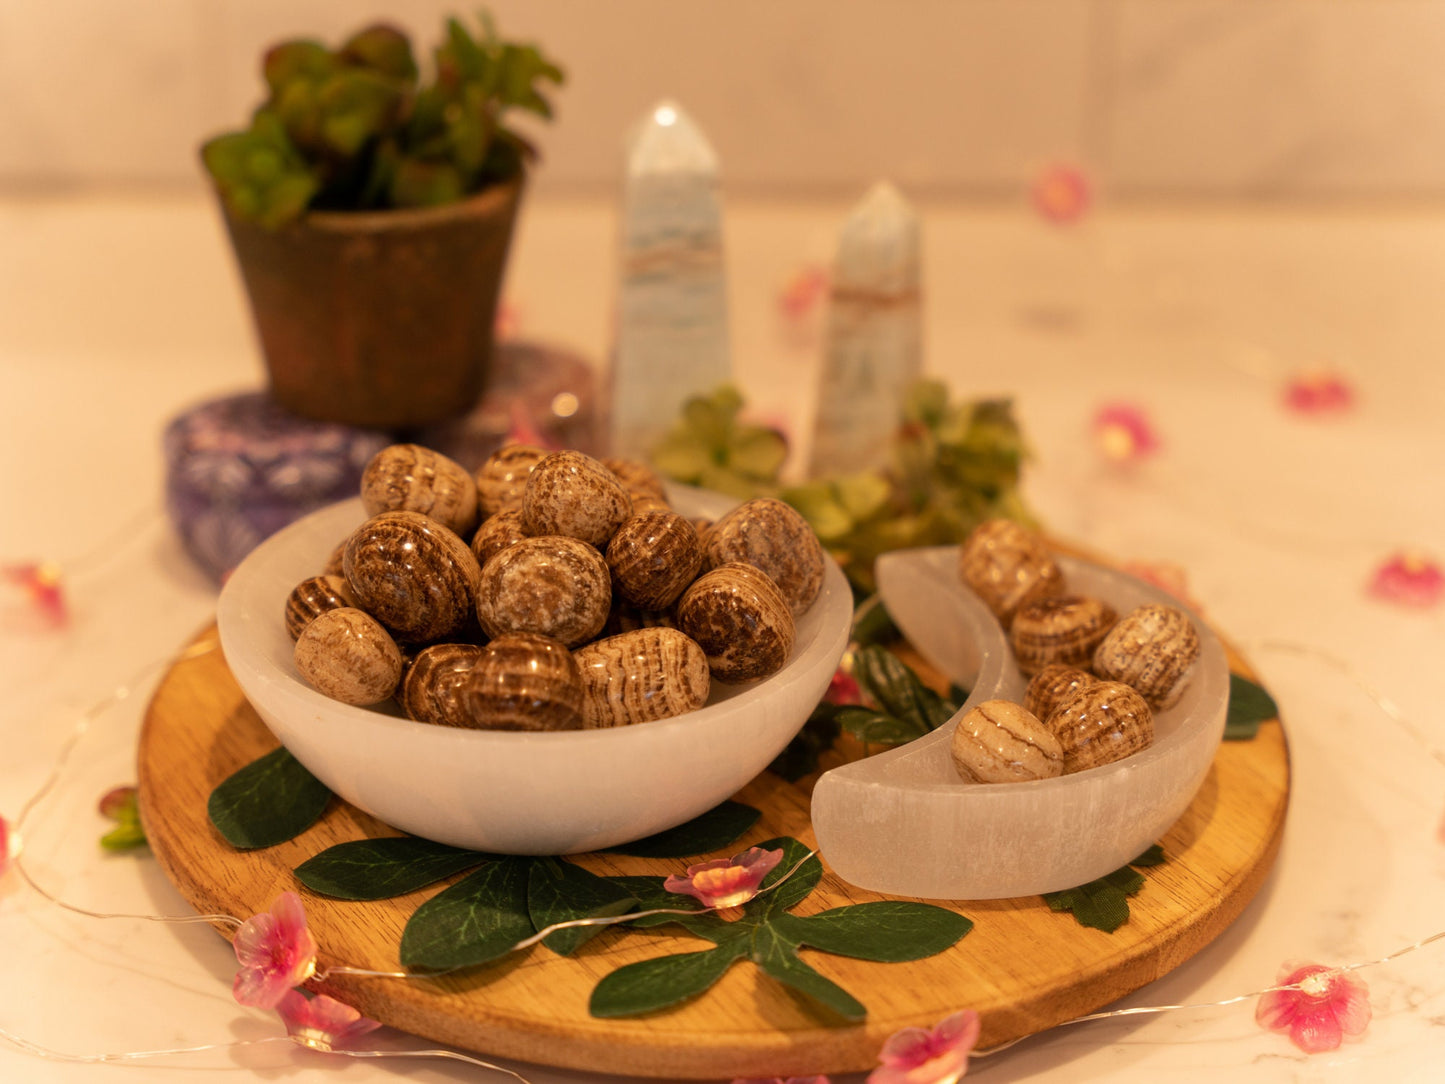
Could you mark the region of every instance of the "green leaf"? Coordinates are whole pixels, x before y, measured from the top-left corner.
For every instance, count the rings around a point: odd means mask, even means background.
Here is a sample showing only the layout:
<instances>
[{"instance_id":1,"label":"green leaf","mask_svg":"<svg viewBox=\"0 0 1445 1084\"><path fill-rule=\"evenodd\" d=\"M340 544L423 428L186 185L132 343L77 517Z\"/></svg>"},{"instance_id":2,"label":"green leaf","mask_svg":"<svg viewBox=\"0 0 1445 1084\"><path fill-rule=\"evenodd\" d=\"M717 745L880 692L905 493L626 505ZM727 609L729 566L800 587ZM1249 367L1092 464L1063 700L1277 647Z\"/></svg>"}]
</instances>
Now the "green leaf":
<instances>
[{"instance_id":1,"label":"green leaf","mask_svg":"<svg viewBox=\"0 0 1445 1084\"><path fill-rule=\"evenodd\" d=\"M501 957L534 932L528 909L528 888L530 869L536 859L501 857L424 903L406 924L400 944L400 960L405 967L433 970L446 970L477 965Z\"/></svg>"},{"instance_id":2,"label":"green leaf","mask_svg":"<svg viewBox=\"0 0 1445 1084\"><path fill-rule=\"evenodd\" d=\"M611 1018L635 1015L665 1008L697 996L709 989L746 950L746 943L735 939L728 944L706 951L659 957L624 966L604 977L595 988L589 1001L589 1011L593 1017Z\"/></svg>"},{"instance_id":3,"label":"green leaf","mask_svg":"<svg viewBox=\"0 0 1445 1084\"><path fill-rule=\"evenodd\" d=\"M909 667L890 651L878 646L869 646L857 650L854 659L854 677L868 694L877 702L885 713L920 728L920 733L926 733L940 726L952 716L956 707L923 684Z\"/></svg>"},{"instance_id":4,"label":"green leaf","mask_svg":"<svg viewBox=\"0 0 1445 1084\"><path fill-rule=\"evenodd\" d=\"M614 880L598 876L573 863L554 858L540 858L531 867L527 898L531 922L537 932L559 923L588 918L609 917L623 914L636 906L638 901ZM576 927L555 931L541 942L559 955L567 956L606 928L600 925Z\"/></svg>"},{"instance_id":5,"label":"green leaf","mask_svg":"<svg viewBox=\"0 0 1445 1084\"><path fill-rule=\"evenodd\" d=\"M839 955L882 962L894 962L914 960L934 955L950 947L971 931L973 924L968 918L941 907L917 902L886 900L834 908L811 916L780 915L773 919L774 927L794 942Z\"/></svg>"},{"instance_id":6,"label":"green leaf","mask_svg":"<svg viewBox=\"0 0 1445 1084\"><path fill-rule=\"evenodd\" d=\"M906 721L865 707L855 706L845 706L838 711L836 720L841 727L860 741L867 744L896 745L905 744L925 735L929 730L916 722Z\"/></svg>"},{"instance_id":7,"label":"green leaf","mask_svg":"<svg viewBox=\"0 0 1445 1084\"><path fill-rule=\"evenodd\" d=\"M1166 856L1161 844L1155 843L1139 856L1128 864L1137 867L1150 867L1162 864L1166 861Z\"/></svg>"},{"instance_id":8,"label":"green leaf","mask_svg":"<svg viewBox=\"0 0 1445 1084\"><path fill-rule=\"evenodd\" d=\"M621 892L625 892L637 902L639 912L657 909L691 911L699 909L702 905L692 896L669 892L663 887L665 878L647 876L615 876L607 878ZM652 927L673 923L681 925L689 931L713 940L712 932L723 923L713 913L705 912L700 914L658 915L636 918L627 924L634 929Z\"/></svg>"},{"instance_id":9,"label":"green leaf","mask_svg":"<svg viewBox=\"0 0 1445 1084\"><path fill-rule=\"evenodd\" d=\"M132 850L146 845L148 841L139 819L121 818L115 828L101 836L100 841L101 846L108 851L121 852Z\"/></svg>"},{"instance_id":10,"label":"green leaf","mask_svg":"<svg viewBox=\"0 0 1445 1084\"><path fill-rule=\"evenodd\" d=\"M771 977L820 1002L847 1020L858 1021L866 1018L867 1008L848 992L801 961L796 954L797 944L782 936L780 931L770 926L763 926L758 930L753 943L752 959Z\"/></svg>"},{"instance_id":11,"label":"green leaf","mask_svg":"<svg viewBox=\"0 0 1445 1084\"><path fill-rule=\"evenodd\" d=\"M822 875L822 865L815 854L803 861L809 849L793 837L778 837L755 845L762 850L784 849L783 859L763 880L759 895L744 905L748 917L768 919L801 902L815 888ZM801 867L792 872L801 861Z\"/></svg>"},{"instance_id":12,"label":"green leaf","mask_svg":"<svg viewBox=\"0 0 1445 1084\"><path fill-rule=\"evenodd\" d=\"M1230 673L1230 695L1224 734L1225 740L1248 740L1255 737L1262 722L1279 717L1278 705L1262 686L1238 674Z\"/></svg>"},{"instance_id":13,"label":"green leaf","mask_svg":"<svg viewBox=\"0 0 1445 1084\"><path fill-rule=\"evenodd\" d=\"M727 799L714 808L683 824L637 841L609 848L610 852L636 857L669 859L700 856L729 846L751 829L761 815L759 809Z\"/></svg>"},{"instance_id":14,"label":"green leaf","mask_svg":"<svg viewBox=\"0 0 1445 1084\"><path fill-rule=\"evenodd\" d=\"M283 746L239 770L215 788L208 799L208 814L213 825L231 845L240 849L259 849L290 840L311 826L323 813L331 797L329 789L315 777Z\"/></svg>"},{"instance_id":15,"label":"green leaf","mask_svg":"<svg viewBox=\"0 0 1445 1084\"><path fill-rule=\"evenodd\" d=\"M406 894L481 864L494 856L408 836L349 841L335 845L319 853L296 868L294 873L304 886L320 894L347 900L377 900Z\"/></svg>"},{"instance_id":16,"label":"green leaf","mask_svg":"<svg viewBox=\"0 0 1445 1084\"><path fill-rule=\"evenodd\" d=\"M1044 898L1053 911L1071 911L1080 925L1111 933L1126 922L1130 915L1128 897L1138 892L1145 885L1145 879L1136 871L1126 866L1101 878L1078 887L1057 892L1044 894Z\"/></svg>"}]
</instances>

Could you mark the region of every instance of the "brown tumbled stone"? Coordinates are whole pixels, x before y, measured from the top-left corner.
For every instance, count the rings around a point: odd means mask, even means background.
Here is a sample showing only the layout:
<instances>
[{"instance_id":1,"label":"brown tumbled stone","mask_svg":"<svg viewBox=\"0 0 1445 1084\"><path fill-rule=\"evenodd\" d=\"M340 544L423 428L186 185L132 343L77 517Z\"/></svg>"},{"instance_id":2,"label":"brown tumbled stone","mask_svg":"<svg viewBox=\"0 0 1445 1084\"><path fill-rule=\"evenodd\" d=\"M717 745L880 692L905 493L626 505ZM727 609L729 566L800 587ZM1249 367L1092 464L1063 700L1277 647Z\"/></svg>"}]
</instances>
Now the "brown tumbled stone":
<instances>
[{"instance_id":1,"label":"brown tumbled stone","mask_svg":"<svg viewBox=\"0 0 1445 1084\"><path fill-rule=\"evenodd\" d=\"M686 591L676 607L678 627L704 649L714 679L733 685L761 680L783 669L791 653L797 632L788 601L766 573L749 564L732 561L702 575Z\"/></svg>"}]
</instances>

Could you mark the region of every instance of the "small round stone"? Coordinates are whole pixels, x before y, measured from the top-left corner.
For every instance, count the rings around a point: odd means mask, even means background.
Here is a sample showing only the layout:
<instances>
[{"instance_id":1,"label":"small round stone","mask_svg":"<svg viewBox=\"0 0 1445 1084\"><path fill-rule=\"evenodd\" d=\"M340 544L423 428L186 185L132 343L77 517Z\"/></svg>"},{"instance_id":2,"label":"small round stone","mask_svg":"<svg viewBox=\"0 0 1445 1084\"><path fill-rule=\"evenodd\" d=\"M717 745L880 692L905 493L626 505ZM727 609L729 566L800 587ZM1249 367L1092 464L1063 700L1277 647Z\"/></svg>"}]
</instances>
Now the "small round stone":
<instances>
[{"instance_id":1,"label":"small round stone","mask_svg":"<svg viewBox=\"0 0 1445 1084\"><path fill-rule=\"evenodd\" d=\"M651 466L641 460L612 457L602 459L602 464L618 477L634 501L641 495L647 494L667 504L665 485L661 478Z\"/></svg>"},{"instance_id":2,"label":"small round stone","mask_svg":"<svg viewBox=\"0 0 1445 1084\"><path fill-rule=\"evenodd\" d=\"M951 740L950 753L956 770L965 781L977 783L1008 783L1053 778L1062 774L1064 766L1063 751L1058 740L1037 717L1023 707L1007 700L995 699L978 704L960 718Z\"/></svg>"},{"instance_id":3,"label":"small round stone","mask_svg":"<svg viewBox=\"0 0 1445 1084\"><path fill-rule=\"evenodd\" d=\"M1187 684L1200 651L1199 637L1189 617L1179 608L1158 604L1150 604L1137 608L1118 622L1099 645L1093 656L1093 671L1102 678L1123 682L1133 687L1155 708L1166 709L1176 703Z\"/></svg>"},{"instance_id":4,"label":"small round stone","mask_svg":"<svg viewBox=\"0 0 1445 1084\"><path fill-rule=\"evenodd\" d=\"M356 602L343 576L332 574L323 574L303 581L295 587L286 600L284 614L286 627L293 641L298 638L305 626L322 612L345 607L356 607Z\"/></svg>"},{"instance_id":5,"label":"small round stone","mask_svg":"<svg viewBox=\"0 0 1445 1084\"><path fill-rule=\"evenodd\" d=\"M472 669L484 654L484 648L480 645L460 643L433 644L419 652L407 665L398 694L398 699L407 715L414 720L439 725L469 728L475 725L462 694L470 679Z\"/></svg>"},{"instance_id":6,"label":"small round stone","mask_svg":"<svg viewBox=\"0 0 1445 1084\"><path fill-rule=\"evenodd\" d=\"M475 477L458 463L430 449L414 444L395 444L381 450L369 462L362 476L361 497L366 513L373 516L385 511L414 511L430 517L460 536L470 535L478 520L478 493Z\"/></svg>"},{"instance_id":7,"label":"small round stone","mask_svg":"<svg viewBox=\"0 0 1445 1084\"><path fill-rule=\"evenodd\" d=\"M973 530L960 548L959 571L963 582L973 590L1007 629L1016 611L1026 602L1063 593L1065 578L1040 536L1009 520L996 519L986 521Z\"/></svg>"},{"instance_id":8,"label":"small round stone","mask_svg":"<svg viewBox=\"0 0 1445 1084\"><path fill-rule=\"evenodd\" d=\"M1023 706L1040 720L1048 720L1061 702L1079 689L1095 683L1098 679L1085 670L1060 664L1049 664L1040 669L1030 681L1025 691Z\"/></svg>"},{"instance_id":9,"label":"small round stone","mask_svg":"<svg viewBox=\"0 0 1445 1084\"><path fill-rule=\"evenodd\" d=\"M513 443L505 445L488 457L476 474L479 503L483 515L489 517L507 509L521 509L527 480L534 466L549 453L544 449L530 445Z\"/></svg>"},{"instance_id":10,"label":"small round stone","mask_svg":"<svg viewBox=\"0 0 1445 1084\"><path fill-rule=\"evenodd\" d=\"M463 628L474 608L480 570L470 549L457 534L418 512L385 512L364 522L347 540L343 562L346 580L358 604L401 639L421 643L443 639Z\"/></svg>"},{"instance_id":11,"label":"small round stone","mask_svg":"<svg viewBox=\"0 0 1445 1084\"><path fill-rule=\"evenodd\" d=\"M499 636L484 646L482 656L473 664L462 697L473 726L485 729L548 731L579 729L582 724L583 687L577 664L565 645L549 637L523 633ZM545 761L539 757L537 771L546 771Z\"/></svg>"},{"instance_id":12,"label":"small round stone","mask_svg":"<svg viewBox=\"0 0 1445 1084\"><path fill-rule=\"evenodd\" d=\"M478 528L470 543L479 565L484 566L489 559L502 549L529 536L523 527L520 507L501 511L485 519Z\"/></svg>"},{"instance_id":13,"label":"small round stone","mask_svg":"<svg viewBox=\"0 0 1445 1084\"><path fill-rule=\"evenodd\" d=\"M733 561L750 564L766 573L782 592L795 616L800 615L810 607L821 590L826 558L821 544L805 518L789 505L772 497L745 501L716 521L708 532L706 553L708 564L714 568Z\"/></svg>"},{"instance_id":14,"label":"small round stone","mask_svg":"<svg viewBox=\"0 0 1445 1084\"><path fill-rule=\"evenodd\" d=\"M597 640L573 652L581 674L584 694L583 725L587 728L624 726L676 716L702 707L708 699L711 681L707 659L701 647L684 634L672 628L654 627Z\"/></svg>"},{"instance_id":15,"label":"small round stone","mask_svg":"<svg viewBox=\"0 0 1445 1084\"><path fill-rule=\"evenodd\" d=\"M524 632L555 638L572 647L595 637L605 625L612 599L610 575L604 559L592 546L567 536L543 536L524 539L496 553L481 570L476 613L484 633L492 637Z\"/></svg>"},{"instance_id":16,"label":"small round stone","mask_svg":"<svg viewBox=\"0 0 1445 1084\"><path fill-rule=\"evenodd\" d=\"M1069 774L1114 762L1147 748L1153 742L1154 732L1152 711L1143 697L1128 685L1113 681L1099 681L1080 689L1062 701L1045 723L1059 741L1064 753L1064 772Z\"/></svg>"},{"instance_id":17,"label":"small round stone","mask_svg":"<svg viewBox=\"0 0 1445 1084\"><path fill-rule=\"evenodd\" d=\"M664 510L633 515L620 526L608 544L606 559L617 593L642 610L661 611L672 605L697 576L704 561L696 531L689 519L675 512Z\"/></svg>"},{"instance_id":18,"label":"small round stone","mask_svg":"<svg viewBox=\"0 0 1445 1084\"><path fill-rule=\"evenodd\" d=\"M778 672L787 664L797 634L788 601L767 574L750 565L732 561L700 576L685 592L676 607L678 628L702 646L714 679L729 684L741 684L760 680Z\"/></svg>"},{"instance_id":19,"label":"small round stone","mask_svg":"<svg viewBox=\"0 0 1445 1084\"><path fill-rule=\"evenodd\" d=\"M574 538L599 548L604 547L617 529L631 513L631 500L621 481L598 460L577 451L563 451L550 454L537 463L528 478L522 507L523 525L533 536L562 535Z\"/></svg>"},{"instance_id":20,"label":"small round stone","mask_svg":"<svg viewBox=\"0 0 1445 1084\"><path fill-rule=\"evenodd\" d=\"M1076 595L1060 595L1031 600L1020 606L1015 613L1009 631L1011 645L1020 668L1026 674L1036 673L1044 666L1055 663L1078 668L1089 667L1096 648L1116 622L1117 614L1107 603L1095 598Z\"/></svg>"},{"instance_id":21,"label":"small round stone","mask_svg":"<svg viewBox=\"0 0 1445 1084\"><path fill-rule=\"evenodd\" d=\"M307 624L296 641L294 652L295 665L305 680L324 695L344 703L361 706L374 704L393 696L401 676L402 658L396 643L381 624L362 610L348 607L329 610L318 615Z\"/></svg>"}]
</instances>

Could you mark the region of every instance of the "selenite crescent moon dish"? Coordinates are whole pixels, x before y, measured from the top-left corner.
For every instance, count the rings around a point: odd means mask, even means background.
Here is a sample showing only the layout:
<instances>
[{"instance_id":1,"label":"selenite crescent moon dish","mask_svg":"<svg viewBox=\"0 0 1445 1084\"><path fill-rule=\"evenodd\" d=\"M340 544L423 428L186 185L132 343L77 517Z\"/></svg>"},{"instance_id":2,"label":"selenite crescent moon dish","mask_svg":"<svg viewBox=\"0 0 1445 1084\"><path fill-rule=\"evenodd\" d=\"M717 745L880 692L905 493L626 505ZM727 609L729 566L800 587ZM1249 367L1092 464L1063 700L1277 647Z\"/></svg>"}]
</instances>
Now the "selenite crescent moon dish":
<instances>
[{"instance_id":1,"label":"selenite crescent moon dish","mask_svg":"<svg viewBox=\"0 0 1445 1084\"><path fill-rule=\"evenodd\" d=\"M966 703L943 727L906 745L825 772L812 793L812 821L821 854L838 876L859 887L887 894L939 899L1013 898L1076 887L1120 868L1155 843L1186 809L1207 774L1223 732L1229 693L1229 670L1222 643L1193 613L1202 648L1188 687L1174 707L1155 713L1155 740L1148 748L1114 763L1057 778L1025 782L983 784L962 782L950 761L950 742L959 717L990 698L1021 701L1025 686L1000 623L958 578L958 547L934 547L886 554L877 563L877 578L885 606L914 647L946 676L971 690ZM1101 598L1123 615L1148 602L1182 607L1178 600L1134 577L1078 559L1059 556L1070 592Z\"/></svg>"}]
</instances>

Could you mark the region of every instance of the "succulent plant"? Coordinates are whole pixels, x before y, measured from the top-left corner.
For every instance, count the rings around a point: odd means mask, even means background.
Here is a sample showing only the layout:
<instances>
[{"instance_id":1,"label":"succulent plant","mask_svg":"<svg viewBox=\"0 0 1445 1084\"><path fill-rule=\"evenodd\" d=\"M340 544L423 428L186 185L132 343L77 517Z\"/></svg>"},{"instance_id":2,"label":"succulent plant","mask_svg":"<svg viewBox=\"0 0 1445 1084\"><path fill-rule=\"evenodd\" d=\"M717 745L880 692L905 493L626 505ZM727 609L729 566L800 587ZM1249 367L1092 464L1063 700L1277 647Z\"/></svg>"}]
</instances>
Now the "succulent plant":
<instances>
[{"instance_id":1,"label":"succulent plant","mask_svg":"<svg viewBox=\"0 0 1445 1084\"><path fill-rule=\"evenodd\" d=\"M798 509L841 564L857 590L868 593L874 590L872 570L877 556L895 549L959 542L984 519L1004 518L1033 523L1018 490L1026 449L1008 400L951 401L946 385L925 379L909 388L888 463L846 476L816 478L794 485L781 485L778 476L788 448L776 432L738 423L744 400L730 387L686 402L681 419L652 453L652 464L671 478L743 497L776 496Z\"/></svg>"},{"instance_id":2,"label":"succulent plant","mask_svg":"<svg viewBox=\"0 0 1445 1084\"><path fill-rule=\"evenodd\" d=\"M563 83L563 71L533 45L502 41L485 15L478 36L452 18L434 55L434 79L422 84L409 37L392 26L378 23L360 30L335 49L305 38L281 42L266 51L261 68L268 94L245 130L216 135L201 148L203 161L232 214L277 229L310 209L361 210L445 204L519 174L533 151L529 143L506 124L508 112L520 110L550 119L553 109L541 86Z\"/></svg>"}]
</instances>

